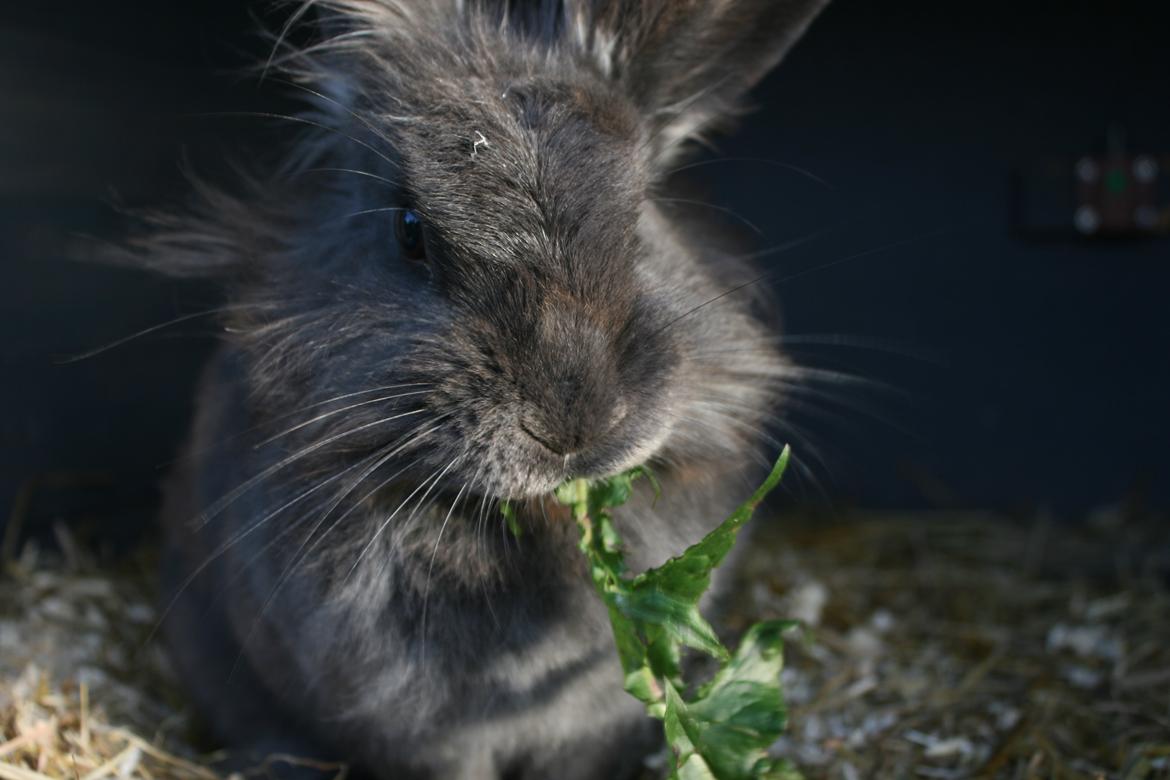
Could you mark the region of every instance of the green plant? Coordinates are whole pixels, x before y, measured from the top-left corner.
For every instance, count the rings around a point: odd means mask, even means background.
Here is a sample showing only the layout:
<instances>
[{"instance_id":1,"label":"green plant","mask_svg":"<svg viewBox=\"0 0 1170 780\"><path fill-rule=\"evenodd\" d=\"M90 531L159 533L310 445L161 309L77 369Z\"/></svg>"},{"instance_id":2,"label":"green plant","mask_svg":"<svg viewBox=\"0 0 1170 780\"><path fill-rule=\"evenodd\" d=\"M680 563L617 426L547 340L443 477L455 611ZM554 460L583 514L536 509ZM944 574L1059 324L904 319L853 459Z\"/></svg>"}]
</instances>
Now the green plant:
<instances>
[{"instance_id":1,"label":"green plant","mask_svg":"<svg viewBox=\"0 0 1170 780\"><path fill-rule=\"evenodd\" d=\"M628 501L636 478L653 478L643 467L595 483L576 479L557 488L557 500L570 507L580 530L580 548L588 561L593 584L607 606L628 692L644 703L650 715L663 721L666 740L675 757L671 777L681 780L786 780L800 776L788 761L771 759L765 751L786 727L786 711L780 684L784 632L794 625L790 620L756 623L744 636L734 654L727 650L698 610L699 601L710 585L711 573L733 548L737 535L762 500L780 482L790 455L786 446L766 480L745 503L702 540L660 567L632 576L626 571L619 537L610 511ZM707 683L694 687L683 680L682 647L692 648L714 657L720 667Z\"/></svg>"}]
</instances>

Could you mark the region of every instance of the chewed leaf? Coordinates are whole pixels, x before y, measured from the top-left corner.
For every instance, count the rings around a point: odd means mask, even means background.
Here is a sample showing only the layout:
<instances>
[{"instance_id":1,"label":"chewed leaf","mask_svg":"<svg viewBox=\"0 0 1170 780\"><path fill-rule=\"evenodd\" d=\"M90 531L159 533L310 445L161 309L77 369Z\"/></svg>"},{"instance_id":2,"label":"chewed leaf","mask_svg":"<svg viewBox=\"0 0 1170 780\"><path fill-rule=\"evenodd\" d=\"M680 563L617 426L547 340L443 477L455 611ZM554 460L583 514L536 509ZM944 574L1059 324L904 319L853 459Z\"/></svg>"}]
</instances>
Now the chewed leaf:
<instances>
[{"instance_id":1,"label":"chewed leaf","mask_svg":"<svg viewBox=\"0 0 1170 780\"><path fill-rule=\"evenodd\" d=\"M508 528L515 538L519 539L523 535L523 530L519 523L517 513L514 505L510 502L505 500L500 503L499 509L506 522Z\"/></svg>"},{"instance_id":2,"label":"chewed leaf","mask_svg":"<svg viewBox=\"0 0 1170 780\"><path fill-rule=\"evenodd\" d=\"M733 547L739 532L751 517L757 507L778 484L786 470L791 450L785 447L766 480L745 503L738 508L722 523L699 542L689 548L682 554L669 560L659 568L645 572L636 579L635 583L651 583L682 598L697 601L710 585L710 574L723 560Z\"/></svg>"},{"instance_id":3,"label":"chewed leaf","mask_svg":"<svg viewBox=\"0 0 1170 780\"><path fill-rule=\"evenodd\" d=\"M698 609L697 600L678 599L671 593L650 584L640 585L636 582L617 598L617 608L628 618L637 624L657 626L677 643L696 649L722 660L727 658L727 652L718 639L712 627L701 615Z\"/></svg>"},{"instance_id":4,"label":"chewed leaf","mask_svg":"<svg viewBox=\"0 0 1170 780\"><path fill-rule=\"evenodd\" d=\"M748 500L702 540L662 566L631 578L626 575L622 544L609 512L630 499L636 479L646 475L657 496L661 489L646 469L635 469L618 476L591 483L576 479L557 488L556 499L571 507L580 531L580 549L586 557L594 587L607 606L627 691L645 705L649 715L663 720L667 741L675 755L673 777L682 780L794 780L800 776L787 763L770 760L765 750L785 728L786 712L780 686L783 632L793 624L781 621L758 624L748 631L734 656L727 651L697 607L710 585L711 573L725 559L754 510L781 479L790 455L786 447L765 482ZM689 689L682 679L681 647L699 650L719 660L720 668L689 700L679 692Z\"/></svg>"},{"instance_id":5,"label":"chewed leaf","mask_svg":"<svg viewBox=\"0 0 1170 780\"><path fill-rule=\"evenodd\" d=\"M666 718L668 739L679 758L689 763L692 759L686 753L697 755L718 780L749 780L767 776L774 768L766 753L768 747L784 731L786 716L780 685L780 673L782 666L782 633L790 624L781 620L755 625L744 638L736 654L692 700L686 703L671 686L666 692L667 704Z\"/></svg>"},{"instance_id":6,"label":"chewed leaf","mask_svg":"<svg viewBox=\"0 0 1170 780\"><path fill-rule=\"evenodd\" d=\"M783 667L783 632L794 624L787 621L771 621L754 625L743 638L738 649L728 664L717 672L711 681L700 689L690 705L692 713L700 720L724 725L759 735L760 747L765 748L783 732L786 724L786 714L779 678Z\"/></svg>"},{"instance_id":7,"label":"chewed leaf","mask_svg":"<svg viewBox=\"0 0 1170 780\"><path fill-rule=\"evenodd\" d=\"M771 759L764 765L757 769L756 780L805 780L803 775L792 763L785 759Z\"/></svg>"},{"instance_id":8,"label":"chewed leaf","mask_svg":"<svg viewBox=\"0 0 1170 780\"><path fill-rule=\"evenodd\" d=\"M701 756L697 755L692 755L686 762L681 765L671 777L680 780L718 780Z\"/></svg>"},{"instance_id":9,"label":"chewed leaf","mask_svg":"<svg viewBox=\"0 0 1170 780\"><path fill-rule=\"evenodd\" d=\"M716 673L712 680L698 690L698 698L713 700L718 697L720 689L734 683L753 683L771 685L775 684L783 667L783 633L800 625L796 621L777 620L754 624L741 640L740 644L730 662Z\"/></svg>"},{"instance_id":10,"label":"chewed leaf","mask_svg":"<svg viewBox=\"0 0 1170 780\"><path fill-rule=\"evenodd\" d=\"M555 489L554 494L559 503L568 506L574 506L577 502L577 481L569 481L562 484Z\"/></svg>"}]
</instances>

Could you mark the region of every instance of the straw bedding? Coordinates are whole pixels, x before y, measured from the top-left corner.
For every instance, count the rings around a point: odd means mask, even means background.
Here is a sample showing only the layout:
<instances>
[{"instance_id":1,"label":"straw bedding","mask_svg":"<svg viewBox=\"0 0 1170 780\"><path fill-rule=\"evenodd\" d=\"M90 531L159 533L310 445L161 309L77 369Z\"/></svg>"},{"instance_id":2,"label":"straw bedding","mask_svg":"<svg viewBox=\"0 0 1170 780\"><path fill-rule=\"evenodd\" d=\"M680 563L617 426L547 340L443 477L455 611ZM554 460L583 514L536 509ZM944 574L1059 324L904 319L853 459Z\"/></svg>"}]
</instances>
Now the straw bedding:
<instances>
[{"instance_id":1,"label":"straw bedding","mask_svg":"<svg viewBox=\"0 0 1170 780\"><path fill-rule=\"evenodd\" d=\"M805 636L790 643L785 682L791 710L790 732L774 748L796 761L808 778L1100 778L1142 780L1170 777L1170 525L1164 519L1110 509L1075 527L1035 519L1013 520L985 514L881 515L855 513L832 520L795 516L763 522L743 563L727 629L733 632L760 618L795 617L805 622ZM139 778L143 780L210 780L219 777L223 755L212 752L187 710L151 632L156 620L149 562L140 556L98 566L60 529L57 545L27 546L0 574L0 780ZM276 756L244 774L261 777L294 757ZM344 767L320 767L323 777L345 775Z\"/></svg>"}]
</instances>

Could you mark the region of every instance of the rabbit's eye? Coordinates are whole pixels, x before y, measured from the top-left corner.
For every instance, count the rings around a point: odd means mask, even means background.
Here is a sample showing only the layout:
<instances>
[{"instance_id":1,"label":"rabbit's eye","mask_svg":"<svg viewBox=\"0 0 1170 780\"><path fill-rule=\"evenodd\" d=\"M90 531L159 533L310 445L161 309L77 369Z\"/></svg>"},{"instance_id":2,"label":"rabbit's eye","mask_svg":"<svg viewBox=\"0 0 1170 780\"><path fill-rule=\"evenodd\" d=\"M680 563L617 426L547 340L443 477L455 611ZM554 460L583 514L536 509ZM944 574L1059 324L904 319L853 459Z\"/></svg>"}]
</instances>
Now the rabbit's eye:
<instances>
[{"instance_id":1,"label":"rabbit's eye","mask_svg":"<svg viewBox=\"0 0 1170 780\"><path fill-rule=\"evenodd\" d=\"M395 229L397 239L405 256L412 260L423 260L426 256L424 225L421 215L414 209L405 208L397 212Z\"/></svg>"}]
</instances>

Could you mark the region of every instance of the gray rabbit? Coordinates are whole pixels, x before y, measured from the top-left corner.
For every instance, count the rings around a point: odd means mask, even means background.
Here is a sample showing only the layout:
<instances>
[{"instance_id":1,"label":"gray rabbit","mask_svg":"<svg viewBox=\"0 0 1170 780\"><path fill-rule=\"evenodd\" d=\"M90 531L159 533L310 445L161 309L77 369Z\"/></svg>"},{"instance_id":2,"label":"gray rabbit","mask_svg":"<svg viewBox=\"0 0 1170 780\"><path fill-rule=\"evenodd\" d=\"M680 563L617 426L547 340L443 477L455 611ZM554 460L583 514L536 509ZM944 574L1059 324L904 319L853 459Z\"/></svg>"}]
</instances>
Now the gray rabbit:
<instances>
[{"instance_id":1,"label":"gray rabbit","mask_svg":"<svg viewBox=\"0 0 1170 780\"><path fill-rule=\"evenodd\" d=\"M728 513L760 476L758 438L785 372L747 261L700 224L677 219L658 196L691 141L734 116L744 95L785 53L826 0L319 0L294 11L294 22L314 16L315 42L279 46L269 66L305 96L305 112L289 118L300 134L287 163L229 192L202 185L188 212L161 220L140 247L142 260L167 273L219 278L227 291L223 344L204 375L188 452L166 483L165 632L178 669L211 726L240 749L342 759L379 778L618 778L635 773L661 729L623 689L608 622L579 556L575 526L549 492L569 476L599 477L649 462L662 485L661 501L644 484L617 517L634 569L657 565L695 541ZM517 507L519 534L508 530L498 508L503 499Z\"/></svg>"}]
</instances>

